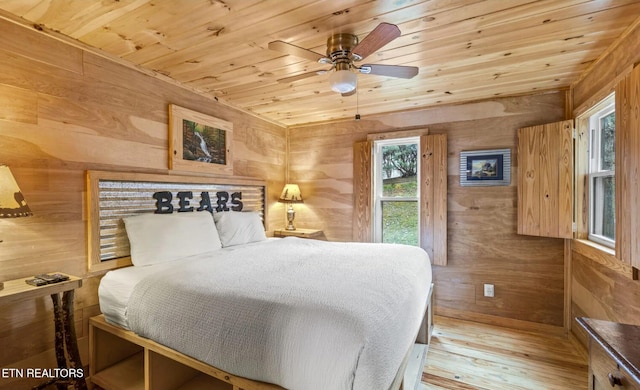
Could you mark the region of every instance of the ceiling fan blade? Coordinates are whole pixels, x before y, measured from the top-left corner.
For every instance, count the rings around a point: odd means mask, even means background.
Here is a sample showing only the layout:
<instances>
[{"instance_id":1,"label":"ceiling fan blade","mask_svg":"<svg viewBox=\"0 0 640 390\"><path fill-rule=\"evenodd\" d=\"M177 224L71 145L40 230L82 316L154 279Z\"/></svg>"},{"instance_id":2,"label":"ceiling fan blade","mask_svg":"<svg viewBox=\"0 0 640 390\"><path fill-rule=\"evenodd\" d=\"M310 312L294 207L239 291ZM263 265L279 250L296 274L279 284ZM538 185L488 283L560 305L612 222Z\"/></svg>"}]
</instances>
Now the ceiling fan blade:
<instances>
[{"instance_id":1,"label":"ceiling fan blade","mask_svg":"<svg viewBox=\"0 0 640 390\"><path fill-rule=\"evenodd\" d=\"M363 59L367 57L401 35L399 28L395 25L388 23L381 23L353 48L352 52Z\"/></svg>"},{"instance_id":2,"label":"ceiling fan blade","mask_svg":"<svg viewBox=\"0 0 640 390\"><path fill-rule=\"evenodd\" d=\"M316 62L320 62L320 60L325 58L325 56L310 50L306 49L278 40L279 41L273 41L268 44L268 48L271 50L277 51L294 56L299 57L310 60Z\"/></svg>"},{"instance_id":3,"label":"ceiling fan blade","mask_svg":"<svg viewBox=\"0 0 640 390\"><path fill-rule=\"evenodd\" d=\"M287 83L296 81L304 79L310 77L327 73L329 71L325 70L321 70L317 71L304 73L298 75L282 78L277 80L278 83Z\"/></svg>"},{"instance_id":4,"label":"ceiling fan blade","mask_svg":"<svg viewBox=\"0 0 640 390\"><path fill-rule=\"evenodd\" d=\"M362 73L367 74L371 74L401 78L410 79L418 74L419 68L410 66L389 65L371 64L365 64L360 67L359 70Z\"/></svg>"}]
</instances>

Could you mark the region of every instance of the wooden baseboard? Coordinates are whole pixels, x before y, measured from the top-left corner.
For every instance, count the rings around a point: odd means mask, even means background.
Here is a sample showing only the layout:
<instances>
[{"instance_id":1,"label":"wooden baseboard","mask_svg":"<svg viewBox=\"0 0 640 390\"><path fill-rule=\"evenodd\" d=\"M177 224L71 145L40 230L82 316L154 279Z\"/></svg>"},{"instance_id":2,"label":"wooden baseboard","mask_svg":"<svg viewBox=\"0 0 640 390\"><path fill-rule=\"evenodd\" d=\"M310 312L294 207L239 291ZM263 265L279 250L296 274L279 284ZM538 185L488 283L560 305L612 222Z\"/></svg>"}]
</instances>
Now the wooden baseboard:
<instances>
[{"instance_id":1,"label":"wooden baseboard","mask_svg":"<svg viewBox=\"0 0 640 390\"><path fill-rule=\"evenodd\" d=\"M459 310L450 308L434 306L435 315L483 323L531 332L541 333L560 336L567 336L567 332L564 327L532 322L490 315Z\"/></svg>"}]
</instances>

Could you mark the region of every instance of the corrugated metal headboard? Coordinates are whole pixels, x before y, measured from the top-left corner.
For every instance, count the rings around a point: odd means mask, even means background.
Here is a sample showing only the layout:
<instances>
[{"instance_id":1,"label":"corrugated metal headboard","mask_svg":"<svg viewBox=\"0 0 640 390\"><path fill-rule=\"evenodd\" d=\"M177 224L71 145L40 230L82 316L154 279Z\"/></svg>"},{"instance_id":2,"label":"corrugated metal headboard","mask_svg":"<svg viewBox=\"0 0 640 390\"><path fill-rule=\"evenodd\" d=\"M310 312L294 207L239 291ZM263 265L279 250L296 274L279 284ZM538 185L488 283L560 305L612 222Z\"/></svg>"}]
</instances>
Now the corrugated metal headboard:
<instances>
[{"instance_id":1,"label":"corrugated metal headboard","mask_svg":"<svg viewBox=\"0 0 640 390\"><path fill-rule=\"evenodd\" d=\"M87 171L88 248L89 270L95 272L131 265L129 242L122 218L140 213L177 211L180 207L197 209L201 207L222 210L237 209L241 207L242 211L260 211L264 222L266 220L265 193L266 195L265 181L240 178L220 178L98 171Z\"/></svg>"}]
</instances>

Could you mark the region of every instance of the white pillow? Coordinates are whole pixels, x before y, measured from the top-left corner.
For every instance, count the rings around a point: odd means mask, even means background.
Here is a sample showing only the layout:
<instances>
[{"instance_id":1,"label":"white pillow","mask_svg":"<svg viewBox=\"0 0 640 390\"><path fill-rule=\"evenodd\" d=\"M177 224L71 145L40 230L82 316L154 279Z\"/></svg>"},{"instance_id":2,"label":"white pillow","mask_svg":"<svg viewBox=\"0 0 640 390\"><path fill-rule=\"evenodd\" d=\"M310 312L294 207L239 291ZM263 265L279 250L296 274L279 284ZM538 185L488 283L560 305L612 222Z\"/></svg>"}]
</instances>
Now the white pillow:
<instances>
[{"instance_id":1,"label":"white pillow","mask_svg":"<svg viewBox=\"0 0 640 390\"><path fill-rule=\"evenodd\" d=\"M123 218L130 245L132 263L136 266L142 266L172 261L184 257L221 249L221 243L211 213L204 211L202 212L187 212L167 214L157 214L151 213L138 215Z\"/></svg>"},{"instance_id":2,"label":"white pillow","mask_svg":"<svg viewBox=\"0 0 640 390\"><path fill-rule=\"evenodd\" d=\"M259 214L255 212L238 212L231 211L227 212L217 212L213 214L216 228L217 228L222 246L225 247L267 240L263 224Z\"/></svg>"}]
</instances>

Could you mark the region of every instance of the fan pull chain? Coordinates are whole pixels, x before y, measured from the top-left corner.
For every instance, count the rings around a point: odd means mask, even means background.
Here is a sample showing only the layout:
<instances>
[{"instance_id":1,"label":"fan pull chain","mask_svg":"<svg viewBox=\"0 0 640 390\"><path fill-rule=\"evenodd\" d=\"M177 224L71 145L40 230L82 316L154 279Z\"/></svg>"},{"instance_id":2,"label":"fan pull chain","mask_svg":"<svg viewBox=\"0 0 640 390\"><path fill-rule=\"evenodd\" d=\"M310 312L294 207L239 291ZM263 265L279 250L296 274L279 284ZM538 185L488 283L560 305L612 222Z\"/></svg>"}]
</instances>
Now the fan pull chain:
<instances>
[{"instance_id":1,"label":"fan pull chain","mask_svg":"<svg viewBox=\"0 0 640 390\"><path fill-rule=\"evenodd\" d=\"M356 108L355 121L359 121L361 118L359 112L359 89L356 85Z\"/></svg>"}]
</instances>

